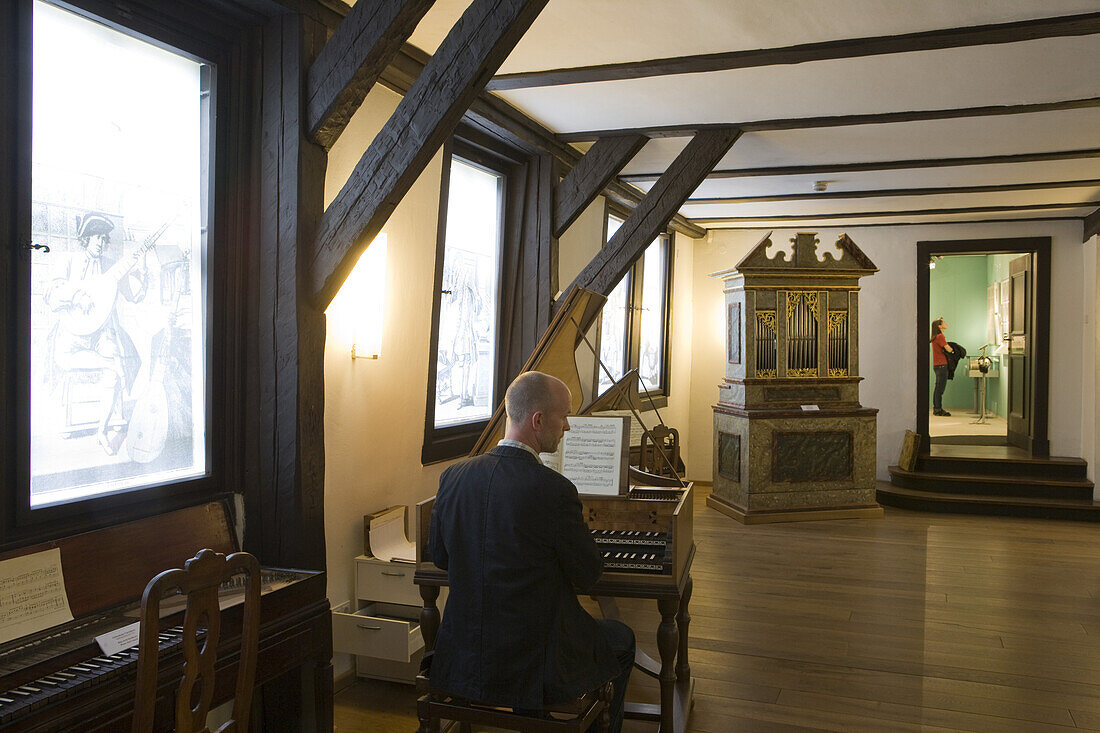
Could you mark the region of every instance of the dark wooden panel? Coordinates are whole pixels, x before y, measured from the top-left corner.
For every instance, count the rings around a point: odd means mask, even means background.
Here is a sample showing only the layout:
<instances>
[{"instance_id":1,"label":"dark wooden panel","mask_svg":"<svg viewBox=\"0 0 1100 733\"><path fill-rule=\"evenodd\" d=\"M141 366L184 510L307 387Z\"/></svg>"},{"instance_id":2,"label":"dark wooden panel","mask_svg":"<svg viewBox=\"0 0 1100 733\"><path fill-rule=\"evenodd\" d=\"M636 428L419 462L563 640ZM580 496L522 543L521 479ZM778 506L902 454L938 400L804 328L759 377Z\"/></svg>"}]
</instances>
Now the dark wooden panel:
<instances>
[{"instance_id":1,"label":"dark wooden panel","mask_svg":"<svg viewBox=\"0 0 1100 733\"><path fill-rule=\"evenodd\" d=\"M741 483L741 435L719 432L718 438L718 472L723 478L736 483Z\"/></svg>"},{"instance_id":2,"label":"dark wooden panel","mask_svg":"<svg viewBox=\"0 0 1100 733\"><path fill-rule=\"evenodd\" d=\"M310 135L326 149L331 148L389 61L407 39L434 0L374 0L355 4L310 67L307 78L306 116Z\"/></svg>"},{"instance_id":3,"label":"dark wooden panel","mask_svg":"<svg viewBox=\"0 0 1100 733\"><path fill-rule=\"evenodd\" d=\"M247 522L249 546L266 565L320 569L325 567L323 504L324 475L323 370L325 327L324 313L311 307L300 295L301 258L308 259L316 215L323 208L324 150L304 139L300 115L306 48L317 36L304 33L302 16L290 14L272 20L264 29L261 114L259 217L259 250L255 312L257 361L250 389L255 391L256 423L249 432L257 465L250 491L259 492L258 515Z\"/></svg>"},{"instance_id":4,"label":"dark wooden panel","mask_svg":"<svg viewBox=\"0 0 1100 733\"><path fill-rule=\"evenodd\" d=\"M1042 38L1086 35L1100 32L1100 13L1086 14L966 27L931 30L898 35L836 40L765 49L754 49L621 63L504 74L493 78L486 87L491 90L501 90L643 78L655 76L719 71L777 65L786 65L825 60L1016 42Z\"/></svg>"},{"instance_id":5,"label":"dark wooden panel","mask_svg":"<svg viewBox=\"0 0 1100 733\"><path fill-rule=\"evenodd\" d=\"M360 160L346 184L322 216L309 269L309 291L319 309L326 307L365 247L377 235L392 212L484 86L485 81L503 61L543 7L547 0L475 0L460 18Z\"/></svg>"},{"instance_id":6,"label":"dark wooden panel","mask_svg":"<svg viewBox=\"0 0 1100 733\"><path fill-rule=\"evenodd\" d=\"M707 124L687 124L633 128L577 131L559 134L558 139L564 142L579 142L595 140L609 135L642 134L652 137L684 137L709 129L735 127L747 132L806 129L847 126L901 123L906 122L1034 113L1100 107L1100 96L1040 103L1009 105L992 105L975 107L827 116L762 120Z\"/></svg>"},{"instance_id":7,"label":"dark wooden panel","mask_svg":"<svg viewBox=\"0 0 1100 733\"><path fill-rule=\"evenodd\" d=\"M574 280L572 285L590 289L606 297L655 238L666 228L669 221L684 201L741 135L741 131L731 128L702 131L694 137L626 219L612 238Z\"/></svg>"},{"instance_id":8,"label":"dark wooden panel","mask_svg":"<svg viewBox=\"0 0 1100 733\"><path fill-rule=\"evenodd\" d=\"M771 478L776 482L807 482L848 480L851 476L853 464L853 437L850 432L834 431L817 431L813 432L777 432L773 434Z\"/></svg>"},{"instance_id":9,"label":"dark wooden panel","mask_svg":"<svg viewBox=\"0 0 1100 733\"><path fill-rule=\"evenodd\" d=\"M851 163L827 163L811 165L763 167L715 170L708 174L707 179L779 176L811 175L834 173L984 165L1006 164L1100 157L1100 148L1005 155L885 161L874 161ZM653 181L660 177L661 173L637 173L618 176L620 181L631 183Z\"/></svg>"},{"instance_id":10,"label":"dark wooden panel","mask_svg":"<svg viewBox=\"0 0 1100 733\"><path fill-rule=\"evenodd\" d=\"M139 598L153 576L166 569L180 567L201 549L209 548L225 554L237 549L225 506L218 501L181 510L0 554L0 560L60 547L70 609L75 617L80 617Z\"/></svg>"},{"instance_id":11,"label":"dark wooden panel","mask_svg":"<svg viewBox=\"0 0 1100 733\"><path fill-rule=\"evenodd\" d=\"M554 236L560 237L580 214L603 190L614 177L647 142L648 138L641 135L626 135L599 139L560 183L555 194L553 225Z\"/></svg>"}]
</instances>

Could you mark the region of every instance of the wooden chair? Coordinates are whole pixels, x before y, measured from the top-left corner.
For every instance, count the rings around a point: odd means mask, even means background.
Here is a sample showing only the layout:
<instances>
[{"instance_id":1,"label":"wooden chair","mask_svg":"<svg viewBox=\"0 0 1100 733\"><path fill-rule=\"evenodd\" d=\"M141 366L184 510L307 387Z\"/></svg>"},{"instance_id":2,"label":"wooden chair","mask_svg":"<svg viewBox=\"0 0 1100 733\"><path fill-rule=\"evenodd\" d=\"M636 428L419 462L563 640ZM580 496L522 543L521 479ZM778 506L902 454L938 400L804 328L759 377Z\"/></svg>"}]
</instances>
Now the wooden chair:
<instances>
[{"instance_id":1,"label":"wooden chair","mask_svg":"<svg viewBox=\"0 0 1100 733\"><path fill-rule=\"evenodd\" d=\"M643 471L653 474L672 477L676 476L683 470L680 455L679 435L677 430L662 424L658 424L650 430L642 433L639 457L639 466ZM664 457L660 454L664 451Z\"/></svg>"},{"instance_id":2,"label":"wooden chair","mask_svg":"<svg viewBox=\"0 0 1100 733\"><path fill-rule=\"evenodd\" d=\"M232 718L218 729L218 733L242 733L247 730L256 669L260 604L260 567L256 557L244 552L236 552L227 556L204 548L181 569L170 569L155 576L145 588L141 605L139 653L135 705L132 727L133 733L147 733L153 730L157 693L160 604L167 590L178 589L186 598L182 646L184 662L182 679L175 696L175 733L209 733L207 718L215 688L215 666L220 631L219 586L237 573L245 573L245 590L238 669Z\"/></svg>"},{"instance_id":3,"label":"wooden chair","mask_svg":"<svg viewBox=\"0 0 1100 733\"><path fill-rule=\"evenodd\" d=\"M583 733L590 730L607 733L610 726L610 705L612 698L612 682L608 683L576 700L546 707L544 716L522 714L506 707L495 707L453 696L430 687L429 674L431 655L426 655L417 679L417 687L421 694L417 703L419 733L439 733L443 719L458 722L462 733L470 733L472 725L487 726L525 733Z\"/></svg>"}]
</instances>

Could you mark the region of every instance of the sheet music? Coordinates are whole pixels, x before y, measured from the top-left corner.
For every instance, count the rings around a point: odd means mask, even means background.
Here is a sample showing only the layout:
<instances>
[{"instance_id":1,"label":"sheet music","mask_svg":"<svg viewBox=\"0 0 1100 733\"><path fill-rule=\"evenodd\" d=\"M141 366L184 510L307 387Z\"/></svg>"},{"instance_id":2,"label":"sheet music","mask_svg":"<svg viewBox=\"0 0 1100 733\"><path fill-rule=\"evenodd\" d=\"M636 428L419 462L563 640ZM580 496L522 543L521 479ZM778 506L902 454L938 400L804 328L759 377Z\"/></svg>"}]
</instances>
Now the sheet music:
<instances>
[{"instance_id":1,"label":"sheet music","mask_svg":"<svg viewBox=\"0 0 1100 733\"><path fill-rule=\"evenodd\" d=\"M642 424L634 415L630 410L609 410L593 413L593 416L604 417L628 417L630 422L629 446L640 446L642 436L645 431Z\"/></svg>"},{"instance_id":2,"label":"sheet music","mask_svg":"<svg viewBox=\"0 0 1100 733\"><path fill-rule=\"evenodd\" d=\"M623 474L624 448L623 442L625 431L622 418L592 417L569 417L570 429L563 437L561 449L561 473L573 482L580 494L618 495Z\"/></svg>"},{"instance_id":3,"label":"sheet music","mask_svg":"<svg viewBox=\"0 0 1100 733\"><path fill-rule=\"evenodd\" d=\"M405 522L406 506L397 506L371 518L369 530L370 551L374 557L386 561L394 560L415 563L415 546L407 538L405 531Z\"/></svg>"},{"instance_id":4,"label":"sheet music","mask_svg":"<svg viewBox=\"0 0 1100 733\"><path fill-rule=\"evenodd\" d=\"M0 561L0 644L73 620L66 594L59 547L7 560Z\"/></svg>"}]
</instances>

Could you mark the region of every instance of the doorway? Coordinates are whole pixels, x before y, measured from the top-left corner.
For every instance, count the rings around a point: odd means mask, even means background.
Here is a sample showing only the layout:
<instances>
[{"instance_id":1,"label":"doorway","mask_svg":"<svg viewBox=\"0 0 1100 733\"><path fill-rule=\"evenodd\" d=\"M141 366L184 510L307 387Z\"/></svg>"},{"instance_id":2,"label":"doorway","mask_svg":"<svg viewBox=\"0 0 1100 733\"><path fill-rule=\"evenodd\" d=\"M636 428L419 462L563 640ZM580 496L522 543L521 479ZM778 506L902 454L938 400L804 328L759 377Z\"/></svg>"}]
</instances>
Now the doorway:
<instances>
[{"instance_id":1,"label":"doorway","mask_svg":"<svg viewBox=\"0 0 1100 733\"><path fill-rule=\"evenodd\" d=\"M917 428L923 453L941 452L978 457L1049 456L1047 433L1049 354L1050 238L1016 238L1012 239L918 242ZM945 369L932 369L937 347L930 343L932 320L944 319L943 334L954 354L938 353L950 363ZM936 407L937 371L954 372L943 386L940 406Z\"/></svg>"}]
</instances>

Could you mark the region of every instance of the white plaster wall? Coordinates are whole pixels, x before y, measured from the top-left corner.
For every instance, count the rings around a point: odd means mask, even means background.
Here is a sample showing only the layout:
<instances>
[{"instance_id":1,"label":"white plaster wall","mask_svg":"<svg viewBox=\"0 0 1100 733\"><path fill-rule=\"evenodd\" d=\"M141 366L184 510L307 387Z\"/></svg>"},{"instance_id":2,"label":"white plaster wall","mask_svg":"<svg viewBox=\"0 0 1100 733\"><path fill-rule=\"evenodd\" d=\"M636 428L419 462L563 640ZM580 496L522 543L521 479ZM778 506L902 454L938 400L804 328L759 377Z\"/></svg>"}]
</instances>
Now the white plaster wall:
<instances>
[{"instance_id":1,"label":"white plaster wall","mask_svg":"<svg viewBox=\"0 0 1100 733\"><path fill-rule=\"evenodd\" d=\"M1080 222L1024 222L1014 223L855 228L847 232L881 271L861 280L860 311L860 340L861 404L878 409L878 456L876 472L879 479L888 479L887 466L896 462L904 432L916 425L915 253L917 241L1046 236L1052 237L1052 297L1050 441L1052 455L1091 457L1097 455L1095 437L1083 437L1084 420L1095 426L1095 415L1082 405L1093 405L1097 386L1091 345L1100 341L1100 331L1085 322L1084 311L1086 282L1092 287L1095 257L1081 243ZM717 385L724 376L722 282L708 277L710 273L732 267L767 233L759 230L713 230L695 246L693 311L695 315L690 426L687 465L689 478L709 481L712 474L712 407L717 400ZM845 229L816 229L823 244L831 244ZM784 243L795 234L795 230L775 230L773 242Z\"/></svg>"},{"instance_id":2,"label":"white plaster wall","mask_svg":"<svg viewBox=\"0 0 1100 733\"><path fill-rule=\"evenodd\" d=\"M344 323L348 316L340 310L343 291L330 309L325 359L325 439L326 447L325 514L327 551L328 597L334 606L354 596L354 557L363 553L362 515L399 503L411 507L434 494L444 464L422 467L420 461L425 411L441 164L441 155L437 154L389 219L383 231L388 237L387 287L382 355L379 360L352 360ZM335 197L361 155L401 100L397 94L376 85L330 153L325 192L326 205ZM333 660L337 676L353 668L352 656L338 653ZM371 314L350 314L364 319Z\"/></svg>"}]
</instances>

